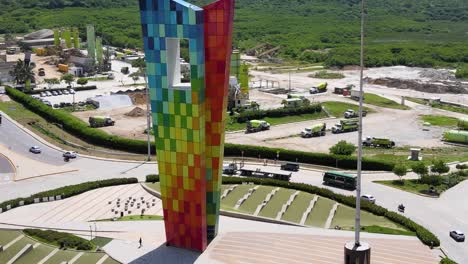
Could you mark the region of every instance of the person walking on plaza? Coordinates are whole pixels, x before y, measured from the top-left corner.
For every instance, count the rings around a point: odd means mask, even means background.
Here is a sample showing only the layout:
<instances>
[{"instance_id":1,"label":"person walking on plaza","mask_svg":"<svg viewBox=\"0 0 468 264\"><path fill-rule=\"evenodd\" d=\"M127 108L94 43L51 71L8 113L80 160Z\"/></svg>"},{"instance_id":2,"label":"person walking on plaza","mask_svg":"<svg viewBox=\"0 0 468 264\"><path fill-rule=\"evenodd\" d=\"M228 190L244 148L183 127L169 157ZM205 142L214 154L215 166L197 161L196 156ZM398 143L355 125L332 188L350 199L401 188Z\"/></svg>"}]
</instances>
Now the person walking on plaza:
<instances>
[{"instance_id":1,"label":"person walking on plaza","mask_svg":"<svg viewBox=\"0 0 468 264\"><path fill-rule=\"evenodd\" d=\"M139 243L140 246L139 247L140 249L142 246L142 239L140 236Z\"/></svg>"}]
</instances>

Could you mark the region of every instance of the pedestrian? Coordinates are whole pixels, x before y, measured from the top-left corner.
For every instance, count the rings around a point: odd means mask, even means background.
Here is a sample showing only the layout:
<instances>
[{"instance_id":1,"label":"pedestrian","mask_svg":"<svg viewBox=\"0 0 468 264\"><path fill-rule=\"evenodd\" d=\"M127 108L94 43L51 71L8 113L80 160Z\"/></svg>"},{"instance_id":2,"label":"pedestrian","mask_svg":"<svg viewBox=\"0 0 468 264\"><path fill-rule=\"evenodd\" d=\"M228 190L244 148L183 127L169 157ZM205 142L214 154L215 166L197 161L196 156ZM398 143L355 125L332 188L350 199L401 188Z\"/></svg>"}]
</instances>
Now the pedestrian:
<instances>
[{"instance_id":1,"label":"pedestrian","mask_svg":"<svg viewBox=\"0 0 468 264\"><path fill-rule=\"evenodd\" d=\"M0 126L2 123L2 114L0 112Z\"/></svg>"},{"instance_id":2,"label":"pedestrian","mask_svg":"<svg viewBox=\"0 0 468 264\"><path fill-rule=\"evenodd\" d=\"M142 246L142 239L140 236L139 243L140 246L139 247L140 249Z\"/></svg>"}]
</instances>

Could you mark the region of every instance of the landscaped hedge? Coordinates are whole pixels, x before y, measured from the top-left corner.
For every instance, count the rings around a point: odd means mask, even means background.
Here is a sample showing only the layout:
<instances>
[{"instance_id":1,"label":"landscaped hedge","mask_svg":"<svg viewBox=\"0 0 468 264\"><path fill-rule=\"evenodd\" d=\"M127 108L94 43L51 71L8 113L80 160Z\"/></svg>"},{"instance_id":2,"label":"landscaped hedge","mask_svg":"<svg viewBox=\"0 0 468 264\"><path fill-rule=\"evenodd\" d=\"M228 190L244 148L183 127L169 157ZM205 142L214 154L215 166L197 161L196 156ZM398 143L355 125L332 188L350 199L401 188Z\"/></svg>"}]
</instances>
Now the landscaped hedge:
<instances>
[{"instance_id":1,"label":"landscaped hedge","mask_svg":"<svg viewBox=\"0 0 468 264\"><path fill-rule=\"evenodd\" d=\"M279 160L312 164L348 169L356 169L357 163L356 157L352 156L344 156L332 155L324 153L318 153L281 149L263 147L232 144L226 143L225 146L225 156L242 156L242 151L244 157L262 158L271 159L276 159L278 151L279 153ZM396 163L389 161L386 162L363 158L362 165L363 170L368 170L391 171Z\"/></svg>"},{"instance_id":2,"label":"landscaped hedge","mask_svg":"<svg viewBox=\"0 0 468 264\"><path fill-rule=\"evenodd\" d=\"M61 124L63 129L85 141L92 144L118 150L143 154L147 153L147 142L143 140L130 139L108 134L104 131L96 128L91 128L83 121L67 112L53 109L47 106L27 95L15 89L7 87L6 90L9 96L16 101L22 104L27 108L51 122ZM244 157L275 159L279 150L280 154L280 160L327 166L348 169L356 169L356 157L330 155L323 153L317 153L253 146L230 144L225 144L224 152L226 156L242 156L242 150ZM391 171L394 166L394 162L390 161L386 162L363 158L363 170L374 170ZM151 144L151 150L154 155L155 149L154 141Z\"/></svg>"},{"instance_id":3,"label":"landscaped hedge","mask_svg":"<svg viewBox=\"0 0 468 264\"><path fill-rule=\"evenodd\" d=\"M263 110L253 110L245 111L236 116L233 116L234 121L238 123L244 123L250 120L258 119L262 119L266 117L281 117L297 115L308 114L318 113L322 111L322 106L319 104L314 104L309 106L304 107L292 108L282 108Z\"/></svg>"},{"instance_id":4,"label":"landscaped hedge","mask_svg":"<svg viewBox=\"0 0 468 264\"><path fill-rule=\"evenodd\" d=\"M31 229L24 229L23 232L27 235L37 239L42 242L58 246L63 249L70 248L70 249L85 250L89 251L95 248L95 245L91 242L87 240L77 236L71 234L49 230Z\"/></svg>"},{"instance_id":5,"label":"landscaped hedge","mask_svg":"<svg viewBox=\"0 0 468 264\"><path fill-rule=\"evenodd\" d=\"M150 174L152 175L147 175L146 178L146 182L148 183L152 183L159 182L160 178L159 180L159 175Z\"/></svg>"},{"instance_id":6,"label":"landscaped hedge","mask_svg":"<svg viewBox=\"0 0 468 264\"><path fill-rule=\"evenodd\" d=\"M243 182L252 182L259 185L266 185L292 189L314 194L328 198L345 205L356 208L355 196L347 196L333 192L331 190L303 183L294 183L272 179L252 178L229 177L225 176L222 178L223 184L240 184ZM435 235L425 228L404 216L377 205L362 200L361 207L364 210L379 216L383 216L394 222L403 226L409 230L415 232L418 238L426 245L435 247L440 246L440 242L436 235Z\"/></svg>"},{"instance_id":7,"label":"landscaped hedge","mask_svg":"<svg viewBox=\"0 0 468 264\"><path fill-rule=\"evenodd\" d=\"M43 89L38 89L32 90L28 93L31 94L38 94L42 92L49 91L49 92L54 91L63 90L67 89L67 90L71 88L63 88L63 87L61 88ZM91 86L79 86L72 88L76 91L80 91L93 90L97 89L97 86L93 85Z\"/></svg>"},{"instance_id":8,"label":"landscaped hedge","mask_svg":"<svg viewBox=\"0 0 468 264\"><path fill-rule=\"evenodd\" d=\"M75 185L66 186L59 188L47 191L34 194L26 198L19 198L11 200L6 201L0 204L1 209L6 210L8 204L13 208L20 206L20 201L24 201L24 205L33 204L35 199L37 198L41 199L45 197L55 197L60 195L62 199L77 195L92 190L105 187L129 184L138 183L138 178L118 178L116 179L110 179L98 181L88 182L83 183Z\"/></svg>"}]
</instances>

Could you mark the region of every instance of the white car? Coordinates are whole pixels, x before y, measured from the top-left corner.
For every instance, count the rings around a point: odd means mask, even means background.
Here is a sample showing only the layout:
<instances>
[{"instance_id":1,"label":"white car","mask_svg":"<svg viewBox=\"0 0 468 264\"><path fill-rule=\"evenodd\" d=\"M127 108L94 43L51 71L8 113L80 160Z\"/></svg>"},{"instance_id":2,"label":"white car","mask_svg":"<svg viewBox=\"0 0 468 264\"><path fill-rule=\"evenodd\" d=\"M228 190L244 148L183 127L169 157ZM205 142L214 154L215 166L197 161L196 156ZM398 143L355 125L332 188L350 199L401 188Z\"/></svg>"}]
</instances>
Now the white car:
<instances>
[{"instance_id":1,"label":"white car","mask_svg":"<svg viewBox=\"0 0 468 264\"><path fill-rule=\"evenodd\" d=\"M365 194L361 196L361 199L369 202L375 204L376 199L375 198L375 197L369 194Z\"/></svg>"},{"instance_id":2,"label":"white car","mask_svg":"<svg viewBox=\"0 0 468 264\"><path fill-rule=\"evenodd\" d=\"M32 146L29 150L30 152L36 154L40 154L41 152L41 151L40 147L36 146Z\"/></svg>"},{"instance_id":3,"label":"white car","mask_svg":"<svg viewBox=\"0 0 468 264\"><path fill-rule=\"evenodd\" d=\"M459 230L455 230L451 231L449 235L456 241L459 242L464 242L465 240L465 236L463 232Z\"/></svg>"},{"instance_id":4,"label":"white car","mask_svg":"<svg viewBox=\"0 0 468 264\"><path fill-rule=\"evenodd\" d=\"M69 93L71 94L75 94L76 93L74 89L69 89Z\"/></svg>"},{"instance_id":5,"label":"white car","mask_svg":"<svg viewBox=\"0 0 468 264\"><path fill-rule=\"evenodd\" d=\"M63 156L63 157L68 158L75 158L77 157L77 153L73 151L68 151L64 153Z\"/></svg>"}]
</instances>

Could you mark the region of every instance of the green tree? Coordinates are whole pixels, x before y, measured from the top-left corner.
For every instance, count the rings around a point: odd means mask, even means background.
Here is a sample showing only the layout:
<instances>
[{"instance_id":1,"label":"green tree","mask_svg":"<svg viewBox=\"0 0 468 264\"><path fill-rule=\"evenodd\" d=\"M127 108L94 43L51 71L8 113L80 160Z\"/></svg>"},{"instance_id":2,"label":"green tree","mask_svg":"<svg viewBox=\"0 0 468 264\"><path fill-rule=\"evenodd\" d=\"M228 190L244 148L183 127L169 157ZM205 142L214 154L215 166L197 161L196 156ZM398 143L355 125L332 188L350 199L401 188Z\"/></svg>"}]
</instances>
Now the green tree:
<instances>
[{"instance_id":1,"label":"green tree","mask_svg":"<svg viewBox=\"0 0 468 264\"><path fill-rule=\"evenodd\" d=\"M436 173L440 175L444 173L446 173L450 171L450 168L441 160L434 160L432 163L431 172Z\"/></svg>"},{"instance_id":2,"label":"green tree","mask_svg":"<svg viewBox=\"0 0 468 264\"><path fill-rule=\"evenodd\" d=\"M356 150L356 146L343 140L341 141L340 141L335 145L330 148L330 152L331 154L340 155L344 155L348 156L352 155L355 151Z\"/></svg>"},{"instance_id":3,"label":"green tree","mask_svg":"<svg viewBox=\"0 0 468 264\"><path fill-rule=\"evenodd\" d=\"M402 178L407 174L407 168L404 164L400 163L396 165L395 166L392 171L393 171L393 173L399 177L401 182L403 182Z\"/></svg>"},{"instance_id":4,"label":"green tree","mask_svg":"<svg viewBox=\"0 0 468 264\"><path fill-rule=\"evenodd\" d=\"M83 86L87 84L88 83L88 79L84 78L80 78L77 80L77 84Z\"/></svg>"},{"instance_id":5,"label":"green tree","mask_svg":"<svg viewBox=\"0 0 468 264\"><path fill-rule=\"evenodd\" d=\"M24 61L20 59L18 59L18 60L12 71L10 71L10 75L14 78L16 83L19 84L24 84L28 79L29 81L33 80L35 75L33 71L33 67L30 65L26 65Z\"/></svg>"},{"instance_id":6,"label":"green tree","mask_svg":"<svg viewBox=\"0 0 468 264\"><path fill-rule=\"evenodd\" d=\"M135 72L129 75L132 79L134 82L135 85L136 83L140 78L140 74L139 72Z\"/></svg>"},{"instance_id":7,"label":"green tree","mask_svg":"<svg viewBox=\"0 0 468 264\"><path fill-rule=\"evenodd\" d=\"M427 166L422 162L415 162L411 167L412 171L418 175L420 179L424 176L426 176L428 173L429 172Z\"/></svg>"},{"instance_id":8,"label":"green tree","mask_svg":"<svg viewBox=\"0 0 468 264\"><path fill-rule=\"evenodd\" d=\"M69 74L64 74L61 78L61 80L66 82L69 85L67 86L71 86L71 84L74 80L75 78L76 77L72 74L67 73Z\"/></svg>"}]
</instances>

